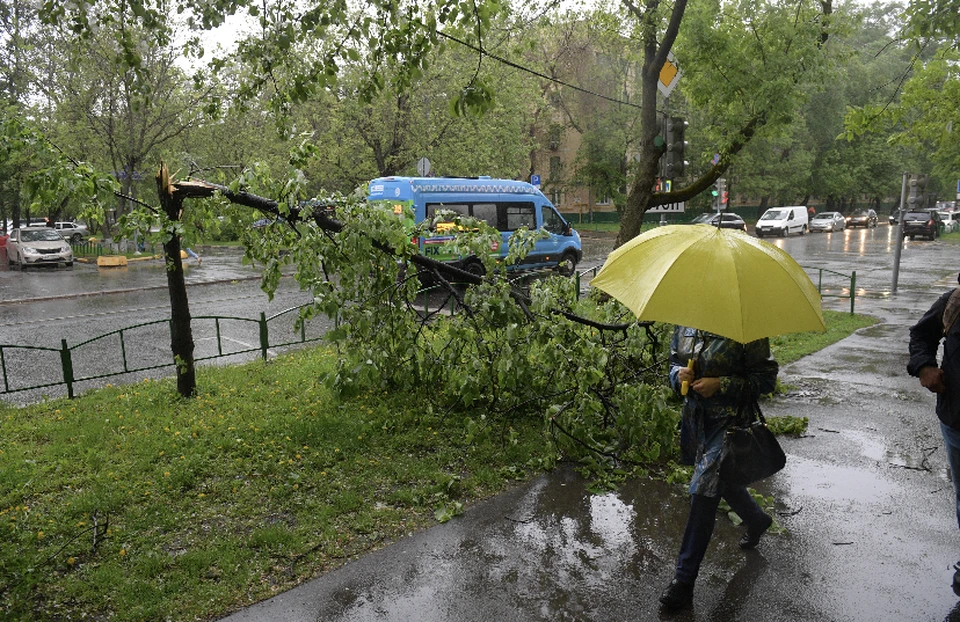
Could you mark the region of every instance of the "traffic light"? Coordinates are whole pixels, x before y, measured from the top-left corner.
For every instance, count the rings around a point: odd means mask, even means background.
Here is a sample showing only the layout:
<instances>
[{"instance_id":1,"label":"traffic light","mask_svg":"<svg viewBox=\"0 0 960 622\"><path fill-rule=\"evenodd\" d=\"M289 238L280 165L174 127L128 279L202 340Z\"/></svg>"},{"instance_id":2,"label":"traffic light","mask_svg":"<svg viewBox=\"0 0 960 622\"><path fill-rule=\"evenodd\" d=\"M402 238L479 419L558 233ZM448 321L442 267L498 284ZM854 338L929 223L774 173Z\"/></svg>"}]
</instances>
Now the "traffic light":
<instances>
[{"instance_id":1,"label":"traffic light","mask_svg":"<svg viewBox=\"0 0 960 622\"><path fill-rule=\"evenodd\" d=\"M909 210L921 210L927 207L928 199L927 195L928 175L910 174L907 181L908 193L906 207Z\"/></svg>"},{"instance_id":2,"label":"traffic light","mask_svg":"<svg viewBox=\"0 0 960 622\"><path fill-rule=\"evenodd\" d=\"M726 189L726 178L718 178L715 183L711 192L713 199L713 207L715 211L720 211L725 207L728 199L728 193Z\"/></svg>"},{"instance_id":3,"label":"traffic light","mask_svg":"<svg viewBox=\"0 0 960 622\"><path fill-rule=\"evenodd\" d=\"M666 163L665 170L667 178L673 178L683 176L687 162L684 159L687 142L685 140L685 131L688 124L682 117L670 117L667 121L666 126L665 153Z\"/></svg>"}]
</instances>

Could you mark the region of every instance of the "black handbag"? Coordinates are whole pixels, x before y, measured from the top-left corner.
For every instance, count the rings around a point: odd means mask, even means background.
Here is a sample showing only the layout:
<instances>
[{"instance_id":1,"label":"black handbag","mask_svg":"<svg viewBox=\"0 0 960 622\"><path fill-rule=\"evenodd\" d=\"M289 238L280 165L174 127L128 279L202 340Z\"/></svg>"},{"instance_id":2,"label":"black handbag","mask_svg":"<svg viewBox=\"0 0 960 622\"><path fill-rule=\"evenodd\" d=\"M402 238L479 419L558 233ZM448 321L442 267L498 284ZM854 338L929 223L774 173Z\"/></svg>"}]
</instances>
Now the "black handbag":
<instances>
[{"instance_id":1,"label":"black handbag","mask_svg":"<svg viewBox=\"0 0 960 622\"><path fill-rule=\"evenodd\" d=\"M744 486L768 477L781 470L785 466L786 457L775 436L769 429L757 402L754 398L749 406L753 412L744 416L742 409L735 423L729 427L724 437L719 467L719 476L722 481L736 485Z\"/></svg>"}]
</instances>

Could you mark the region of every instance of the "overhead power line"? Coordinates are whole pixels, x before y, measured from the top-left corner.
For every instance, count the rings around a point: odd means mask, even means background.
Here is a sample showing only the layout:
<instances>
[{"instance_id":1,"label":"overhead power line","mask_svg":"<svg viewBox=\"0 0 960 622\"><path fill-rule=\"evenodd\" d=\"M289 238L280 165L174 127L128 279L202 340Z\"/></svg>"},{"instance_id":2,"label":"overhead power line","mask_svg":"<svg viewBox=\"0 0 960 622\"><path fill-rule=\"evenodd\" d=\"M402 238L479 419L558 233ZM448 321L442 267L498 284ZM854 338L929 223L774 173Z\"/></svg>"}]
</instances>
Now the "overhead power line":
<instances>
[{"instance_id":1,"label":"overhead power line","mask_svg":"<svg viewBox=\"0 0 960 622\"><path fill-rule=\"evenodd\" d=\"M482 48L457 38L451 35L438 30L437 34L444 38L475 51L500 63L510 67L558 84L565 87L587 94L606 100L619 105L629 106L634 108L641 109L639 104L624 101L594 92L518 64L514 62L486 51Z\"/></svg>"}]
</instances>

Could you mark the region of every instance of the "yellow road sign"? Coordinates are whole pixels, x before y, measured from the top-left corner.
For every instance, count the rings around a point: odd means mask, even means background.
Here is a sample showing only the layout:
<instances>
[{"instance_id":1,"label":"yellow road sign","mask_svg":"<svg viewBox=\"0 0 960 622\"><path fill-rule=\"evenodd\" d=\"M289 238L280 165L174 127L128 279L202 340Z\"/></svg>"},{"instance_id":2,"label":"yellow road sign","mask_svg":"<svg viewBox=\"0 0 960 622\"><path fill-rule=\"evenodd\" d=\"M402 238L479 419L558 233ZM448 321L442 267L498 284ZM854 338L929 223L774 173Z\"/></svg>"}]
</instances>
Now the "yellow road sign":
<instances>
[{"instance_id":1,"label":"yellow road sign","mask_svg":"<svg viewBox=\"0 0 960 622\"><path fill-rule=\"evenodd\" d=\"M658 83L658 88L664 97L669 97L678 82L681 74L672 53L668 53L668 57L660 71Z\"/></svg>"}]
</instances>

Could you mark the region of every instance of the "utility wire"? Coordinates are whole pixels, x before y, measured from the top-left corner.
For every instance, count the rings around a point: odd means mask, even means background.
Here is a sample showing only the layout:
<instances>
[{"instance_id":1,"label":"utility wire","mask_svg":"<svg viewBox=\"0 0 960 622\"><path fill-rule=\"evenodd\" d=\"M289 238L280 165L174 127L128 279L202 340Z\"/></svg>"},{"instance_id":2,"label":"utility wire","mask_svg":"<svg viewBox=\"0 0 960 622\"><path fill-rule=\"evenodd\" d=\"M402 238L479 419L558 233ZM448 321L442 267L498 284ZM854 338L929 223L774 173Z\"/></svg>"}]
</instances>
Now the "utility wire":
<instances>
[{"instance_id":1,"label":"utility wire","mask_svg":"<svg viewBox=\"0 0 960 622\"><path fill-rule=\"evenodd\" d=\"M479 47L441 31L437 30L437 34L442 37L475 51L484 56L505 65L580 92L594 96L611 102L620 105L628 106L641 109L641 105L624 101L597 93L574 85L559 79L520 65L504 58L491 53Z\"/></svg>"}]
</instances>

